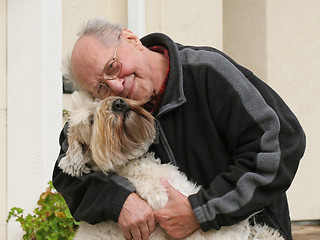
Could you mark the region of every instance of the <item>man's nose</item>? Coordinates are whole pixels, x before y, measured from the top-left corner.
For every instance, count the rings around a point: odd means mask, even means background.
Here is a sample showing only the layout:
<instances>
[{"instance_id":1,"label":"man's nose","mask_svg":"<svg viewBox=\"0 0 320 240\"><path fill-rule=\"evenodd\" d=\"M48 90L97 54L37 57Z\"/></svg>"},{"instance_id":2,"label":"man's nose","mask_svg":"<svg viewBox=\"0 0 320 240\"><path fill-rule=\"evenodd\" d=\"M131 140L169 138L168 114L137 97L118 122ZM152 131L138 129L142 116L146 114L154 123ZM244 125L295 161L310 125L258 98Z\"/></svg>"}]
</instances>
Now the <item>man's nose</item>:
<instances>
[{"instance_id":1,"label":"man's nose","mask_svg":"<svg viewBox=\"0 0 320 240\"><path fill-rule=\"evenodd\" d=\"M122 93L124 89L124 79L122 78L117 77L116 79L108 80L106 82L108 86L112 91L113 92L117 95Z\"/></svg>"}]
</instances>

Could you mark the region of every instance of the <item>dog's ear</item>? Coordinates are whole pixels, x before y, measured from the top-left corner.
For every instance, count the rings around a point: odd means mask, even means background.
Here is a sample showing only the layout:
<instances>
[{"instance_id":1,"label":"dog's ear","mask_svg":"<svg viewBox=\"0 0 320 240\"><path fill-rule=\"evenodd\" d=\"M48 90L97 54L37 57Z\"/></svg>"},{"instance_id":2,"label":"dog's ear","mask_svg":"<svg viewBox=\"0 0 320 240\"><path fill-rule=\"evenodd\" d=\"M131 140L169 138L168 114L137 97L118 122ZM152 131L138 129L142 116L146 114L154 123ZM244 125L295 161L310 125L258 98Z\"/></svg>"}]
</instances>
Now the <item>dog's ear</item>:
<instances>
[{"instance_id":1,"label":"dog's ear","mask_svg":"<svg viewBox=\"0 0 320 240\"><path fill-rule=\"evenodd\" d=\"M90 125L90 127L93 123L92 121L98 105L99 105L99 101L92 100L86 93L82 92L77 92L75 91L72 95L72 99L73 105L70 111L70 118L69 116L71 126L75 126L79 125L80 126L86 124Z\"/></svg>"},{"instance_id":2,"label":"dog's ear","mask_svg":"<svg viewBox=\"0 0 320 240\"><path fill-rule=\"evenodd\" d=\"M83 145L89 146L91 138L92 131L92 127L94 123L94 116L97 106L99 102L91 99L89 95L83 92L79 92L75 91L72 95L73 105L70 115L69 121L68 138L68 142L69 146L65 157L60 160L59 167L66 173L78 177L85 173L90 173L90 168L86 164L91 161L90 156L92 155L83 152Z\"/></svg>"},{"instance_id":3,"label":"dog's ear","mask_svg":"<svg viewBox=\"0 0 320 240\"><path fill-rule=\"evenodd\" d=\"M75 177L79 177L90 172L90 168L86 165L90 160L86 155L85 153L84 155L82 144L78 141L74 135L70 130L72 131L72 127L71 129L69 128L68 142L69 146L65 157L61 159L58 166L63 170L63 172Z\"/></svg>"}]
</instances>

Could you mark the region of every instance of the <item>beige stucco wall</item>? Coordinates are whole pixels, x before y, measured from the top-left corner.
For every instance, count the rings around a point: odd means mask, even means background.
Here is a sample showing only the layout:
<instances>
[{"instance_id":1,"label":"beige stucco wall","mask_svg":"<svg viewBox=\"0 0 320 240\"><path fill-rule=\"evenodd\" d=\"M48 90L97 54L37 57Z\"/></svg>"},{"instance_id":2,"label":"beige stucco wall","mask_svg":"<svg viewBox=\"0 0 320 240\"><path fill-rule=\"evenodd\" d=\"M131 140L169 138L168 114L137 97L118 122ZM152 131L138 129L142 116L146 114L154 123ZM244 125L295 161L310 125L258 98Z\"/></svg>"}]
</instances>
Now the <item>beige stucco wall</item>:
<instances>
[{"instance_id":1,"label":"beige stucco wall","mask_svg":"<svg viewBox=\"0 0 320 240\"><path fill-rule=\"evenodd\" d=\"M320 176L319 172L320 166L319 138L320 134L320 108L318 104L320 101L320 70L319 66L320 60L320 1L316 0L301 1L299 0L284 0L280 1L267 1L267 33L268 57L267 61L268 81L280 94L299 118L307 134L307 150L292 186L288 193L292 216L296 219L320 219Z\"/></svg>"},{"instance_id":2,"label":"beige stucco wall","mask_svg":"<svg viewBox=\"0 0 320 240\"><path fill-rule=\"evenodd\" d=\"M234 58L237 61L250 69L253 69L256 75L267 81L267 65L266 22L266 0L255 1L257 0L223 0L223 51Z\"/></svg>"},{"instance_id":3,"label":"beige stucco wall","mask_svg":"<svg viewBox=\"0 0 320 240\"><path fill-rule=\"evenodd\" d=\"M61 60L61 34L62 30L61 13L61 1L47 1L37 0L29 1L9 0L7 4L7 169L7 209L18 207L25 209L25 214L31 213L37 205L40 193L44 191L52 175L54 165L59 149L58 137L61 131L62 119L62 90L60 66ZM7 224L7 239L21 239L23 234L19 223L13 220Z\"/></svg>"},{"instance_id":4,"label":"beige stucco wall","mask_svg":"<svg viewBox=\"0 0 320 240\"><path fill-rule=\"evenodd\" d=\"M0 0L0 239L6 239L6 227L7 205L7 149L7 132L6 128L7 124L7 79L6 62L7 56L6 52L7 40L7 33L6 35L7 27L7 11L6 0Z\"/></svg>"},{"instance_id":5,"label":"beige stucco wall","mask_svg":"<svg viewBox=\"0 0 320 240\"><path fill-rule=\"evenodd\" d=\"M195 5L195 0L177 0L173 1L169 0L156 1L152 0L146 0L146 34L153 32L161 32L167 34L175 41L183 44L206 45L214 46L219 49L222 49L222 0L208 1L197 1Z\"/></svg>"},{"instance_id":6,"label":"beige stucco wall","mask_svg":"<svg viewBox=\"0 0 320 240\"><path fill-rule=\"evenodd\" d=\"M319 159L320 155L317 149L319 142L320 128L318 122L320 122L320 108L316 105L320 100L320 83L319 79L320 71L318 66L320 61L320 1L316 0L303 1L295 0L285 0L279 1L263 0L259 1L253 0L224 0L224 26L223 49L240 63L246 66L265 81L279 93L298 117L307 135L307 150L292 186L288 192L289 204L293 220L320 219L320 189L319 185L320 179L318 172L320 165Z\"/></svg>"}]
</instances>

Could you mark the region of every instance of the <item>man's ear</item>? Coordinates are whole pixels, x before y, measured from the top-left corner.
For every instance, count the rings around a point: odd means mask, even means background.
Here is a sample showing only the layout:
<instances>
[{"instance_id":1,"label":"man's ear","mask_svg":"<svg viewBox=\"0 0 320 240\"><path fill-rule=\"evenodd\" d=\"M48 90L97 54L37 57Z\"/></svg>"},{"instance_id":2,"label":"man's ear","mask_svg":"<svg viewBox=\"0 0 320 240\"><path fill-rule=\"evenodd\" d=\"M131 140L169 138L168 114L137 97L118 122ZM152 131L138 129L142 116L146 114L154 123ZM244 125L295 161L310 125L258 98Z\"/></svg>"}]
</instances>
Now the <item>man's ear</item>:
<instances>
[{"instance_id":1,"label":"man's ear","mask_svg":"<svg viewBox=\"0 0 320 240\"><path fill-rule=\"evenodd\" d=\"M137 36L132 32L128 29L124 28L123 27L121 34L122 37L130 43L135 45L136 46L140 47L138 48L143 48L143 46L138 36Z\"/></svg>"}]
</instances>

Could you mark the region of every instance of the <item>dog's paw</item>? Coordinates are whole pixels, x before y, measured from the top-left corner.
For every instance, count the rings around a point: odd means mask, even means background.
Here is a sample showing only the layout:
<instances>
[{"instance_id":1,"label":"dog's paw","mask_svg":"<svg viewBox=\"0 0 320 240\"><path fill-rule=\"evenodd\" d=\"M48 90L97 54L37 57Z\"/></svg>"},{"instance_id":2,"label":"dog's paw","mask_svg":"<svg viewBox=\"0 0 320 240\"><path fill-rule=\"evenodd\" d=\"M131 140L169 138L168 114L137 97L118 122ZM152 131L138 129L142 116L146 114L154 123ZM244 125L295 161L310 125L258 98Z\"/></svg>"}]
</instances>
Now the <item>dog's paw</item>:
<instances>
[{"instance_id":1,"label":"dog's paw","mask_svg":"<svg viewBox=\"0 0 320 240\"><path fill-rule=\"evenodd\" d=\"M61 159L59 164L58 166L62 169L64 173L68 174L74 177L80 177L84 174L86 174L90 173L91 169L84 163L79 164L79 162L74 162L67 154L67 156Z\"/></svg>"},{"instance_id":2,"label":"dog's paw","mask_svg":"<svg viewBox=\"0 0 320 240\"><path fill-rule=\"evenodd\" d=\"M79 168L78 169L77 174L78 176L82 176L83 174L87 174L91 172L91 168L86 165L84 165Z\"/></svg>"}]
</instances>

